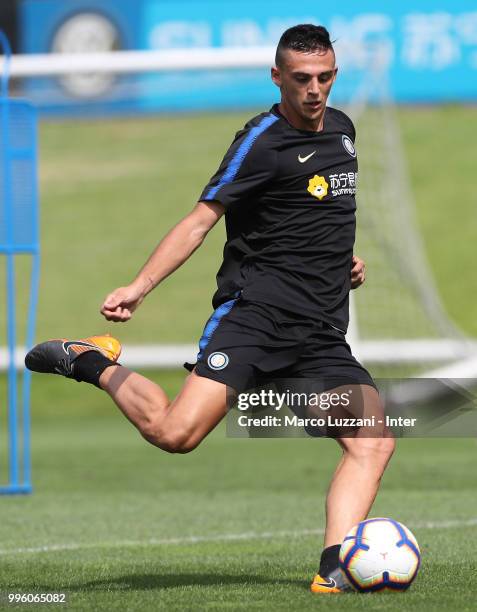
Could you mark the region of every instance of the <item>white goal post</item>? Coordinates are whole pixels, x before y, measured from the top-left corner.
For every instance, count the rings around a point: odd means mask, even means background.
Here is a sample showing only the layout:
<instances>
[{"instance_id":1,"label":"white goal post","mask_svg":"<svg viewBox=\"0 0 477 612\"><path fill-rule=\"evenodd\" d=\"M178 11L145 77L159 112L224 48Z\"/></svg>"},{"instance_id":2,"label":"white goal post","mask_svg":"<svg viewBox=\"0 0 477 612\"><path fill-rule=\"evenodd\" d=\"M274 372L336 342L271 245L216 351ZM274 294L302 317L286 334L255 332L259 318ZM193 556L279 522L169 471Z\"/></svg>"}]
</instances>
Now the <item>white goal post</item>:
<instances>
[{"instance_id":1,"label":"white goal post","mask_svg":"<svg viewBox=\"0 0 477 612\"><path fill-rule=\"evenodd\" d=\"M244 48L203 48L150 51L120 51L110 52L65 54L59 53L12 55L9 74L14 78L69 75L90 73L115 74L154 72L167 72L181 70L241 69L270 67L274 61L275 47L248 47ZM3 71L4 57L0 63L0 71Z\"/></svg>"}]
</instances>

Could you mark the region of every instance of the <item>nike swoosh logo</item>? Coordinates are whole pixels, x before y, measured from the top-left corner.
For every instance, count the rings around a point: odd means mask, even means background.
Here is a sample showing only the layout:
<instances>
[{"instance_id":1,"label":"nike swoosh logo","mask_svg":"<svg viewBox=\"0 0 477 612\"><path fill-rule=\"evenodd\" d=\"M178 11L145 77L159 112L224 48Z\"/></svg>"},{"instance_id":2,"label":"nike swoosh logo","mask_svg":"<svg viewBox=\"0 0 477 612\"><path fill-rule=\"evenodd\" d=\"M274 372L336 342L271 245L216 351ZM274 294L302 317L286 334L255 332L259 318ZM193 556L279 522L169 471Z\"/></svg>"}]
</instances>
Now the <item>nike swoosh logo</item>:
<instances>
[{"instance_id":1,"label":"nike swoosh logo","mask_svg":"<svg viewBox=\"0 0 477 612\"><path fill-rule=\"evenodd\" d=\"M97 351L99 350L97 346L92 344L80 341L68 341L63 343L63 349L66 354L68 354L68 351L69 347L74 346L79 346L88 347L92 349Z\"/></svg>"},{"instance_id":2,"label":"nike swoosh logo","mask_svg":"<svg viewBox=\"0 0 477 612\"><path fill-rule=\"evenodd\" d=\"M316 152L316 150L314 151L308 155L304 157L302 157L299 153L298 157L298 160L300 163L304 163L313 156Z\"/></svg>"},{"instance_id":3,"label":"nike swoosh logo","mask_svg":"<svg viewBox=\"0 0 477 612\"><path fill-rule=\"evenodd\" d=\"M332 588L336 587L336 583L334 579L331 578L330 577L326 583L325 582L319 583L315 582L316 585L319 586Z\"/></svg>"}]
</instances>

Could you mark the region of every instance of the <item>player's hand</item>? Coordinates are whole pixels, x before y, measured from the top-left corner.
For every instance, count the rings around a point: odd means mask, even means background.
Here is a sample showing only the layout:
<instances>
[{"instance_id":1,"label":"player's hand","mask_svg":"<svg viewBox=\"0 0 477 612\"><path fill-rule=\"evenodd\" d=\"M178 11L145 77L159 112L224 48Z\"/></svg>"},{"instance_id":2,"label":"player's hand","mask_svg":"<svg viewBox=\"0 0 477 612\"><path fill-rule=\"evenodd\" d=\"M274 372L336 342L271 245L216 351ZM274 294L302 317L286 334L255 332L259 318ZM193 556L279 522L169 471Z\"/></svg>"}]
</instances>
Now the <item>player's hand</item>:
<instances>
[{"instance_id":1,"label":"player's hand","mask_svg":"<svg viewBox=\"0 0 477 612\"><path fill-rule=\"evenodd\" d=\"M142 302L144 298L144 294L141 289L133 285L125 287L120 287L108 295L102 304L100 312L108 321L121 322L126 322L131 318L133 313Z\"/></svg>"},{"instance_id":2,"label":"player's hand","mask_svg":"<svg viewBox=\"0 0 477 612\"><path fill-rule=\"evenodd\" d=\"M362 285L365 281L365 262L358 257L354 255L352 259L351 278L351 289L357 288Z\"/></svg>"}]
</instances>

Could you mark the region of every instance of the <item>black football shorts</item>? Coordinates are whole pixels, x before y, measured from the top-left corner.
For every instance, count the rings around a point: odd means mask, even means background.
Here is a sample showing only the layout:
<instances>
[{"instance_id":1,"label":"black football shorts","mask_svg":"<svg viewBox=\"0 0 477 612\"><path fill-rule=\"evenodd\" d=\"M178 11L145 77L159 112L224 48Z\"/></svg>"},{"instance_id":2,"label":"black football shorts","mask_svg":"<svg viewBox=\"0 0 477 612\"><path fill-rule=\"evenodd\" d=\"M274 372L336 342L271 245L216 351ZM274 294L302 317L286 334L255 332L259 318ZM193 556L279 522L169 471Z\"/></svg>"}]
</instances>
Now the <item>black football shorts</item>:
<instances>
[{"instance_id":1,"label":"black football shorts","mask_svg":"<svg viewBox=\"0 0 477 612\"><path fill-rule=\"evenodd\" d=\"M187 369L201 376L224 383L238 393L256 388L279 379L314 379L323 383L321 387L323 391L346 384L360 384L376 386L368 371L354 358L342 332L324 322L310 319L268 304L248 301L240 297L224 303L216 309L205 325L204 331L199 343L199 351L196 364L183 364Z\"/></svg>"}]
</instances>

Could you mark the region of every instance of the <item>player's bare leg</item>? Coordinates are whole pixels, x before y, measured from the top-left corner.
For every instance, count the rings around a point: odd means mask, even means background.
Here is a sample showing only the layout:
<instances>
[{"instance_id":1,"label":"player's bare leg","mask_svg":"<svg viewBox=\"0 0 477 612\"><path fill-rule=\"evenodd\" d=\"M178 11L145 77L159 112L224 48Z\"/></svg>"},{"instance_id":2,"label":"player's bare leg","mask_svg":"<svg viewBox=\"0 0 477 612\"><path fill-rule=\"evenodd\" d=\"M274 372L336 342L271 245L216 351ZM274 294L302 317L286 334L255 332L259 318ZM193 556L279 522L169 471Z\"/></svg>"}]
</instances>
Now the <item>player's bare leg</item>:
<instances>
[{"instance_id":1,"label":"player's bare leg","mask_svg":"<svg viewBox=\"0 0 477 612\"><path fill-rule=\"evenodd\" d=\"M58 374L80 381L87 382L105 390L112 398L125 415L137 428L146 440L158 447L169 452L187 452L195 448L206 435L213 429L226 413L226 385L192 373L188 376L182 389L174 400L170 401L161 387L148 379L116 363L121 351L120 343L110 336L92 336L84 339L71 341L63 339L51 340L37 345L26 355L25 364L32 371Z\"/></svg>"},{"instance_id":2,"label":"player's bare leg","mask_svg":"<svg viewBox=\"0 0 477 612\"><path fill-rule=\"evenodd\" d=\"M337 440L343 450L343 455L336 469L329 488L326 503L326 512L327 520L324 545L325 547L340 543L351 527L367 517L376 496L382 476L393 453L395 446L394 438L384 425L377 425L371 428L361 428L354 437L344 437ZM365 409L364 416L377 415L382 415L381 403L377 392L372 386L360 385Z\"/></svg>"},{"instance_id":3,"label":"player's bare leg","mask_svg":"<svg viewBox=\"0 0 477 612\"><path fill-rule=\"evenodd\" d=\"M344 437L336 439L344 452L331 481L326 500L326 525L323 551L319 573L315 578L311 587L312 591L318 593L343 591L344 587L337 572L339 548L346 534L353 526L366 518L376 497L382 476L394 450L395 442L386 426L377 424L374 428L361 428L351 437ZM356 412L365 417L375 415L377 420L384 415L378 393L373 387L366 385L359 385L359 394L363 401L363 411L358 408Z\"/></svg>"},{"instance_id":4,"label":"player's bare leg","mask_svg":"<svg viewBox=\"0 0 477 612\"><path fill-rule=\"evenodd\" d=\"M100 385L111 397L123 413L137 428L143 437L152 444L166 451L184 453L193 450L201 441L220 421L226 415L226 385L192 373L187 378L181 390L175 399L171 401L160 386L146 378L121 366L112 366L103 371L99 379Z\"/></svg>"}]
</instances>

